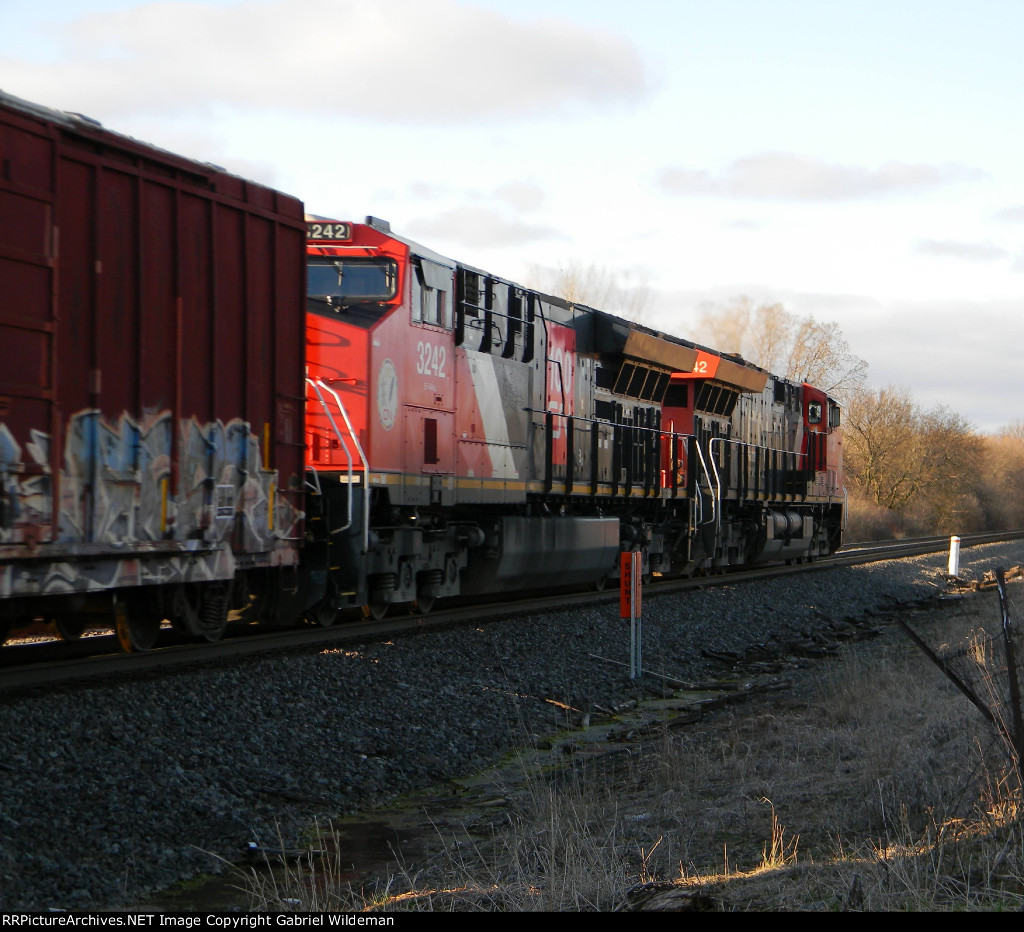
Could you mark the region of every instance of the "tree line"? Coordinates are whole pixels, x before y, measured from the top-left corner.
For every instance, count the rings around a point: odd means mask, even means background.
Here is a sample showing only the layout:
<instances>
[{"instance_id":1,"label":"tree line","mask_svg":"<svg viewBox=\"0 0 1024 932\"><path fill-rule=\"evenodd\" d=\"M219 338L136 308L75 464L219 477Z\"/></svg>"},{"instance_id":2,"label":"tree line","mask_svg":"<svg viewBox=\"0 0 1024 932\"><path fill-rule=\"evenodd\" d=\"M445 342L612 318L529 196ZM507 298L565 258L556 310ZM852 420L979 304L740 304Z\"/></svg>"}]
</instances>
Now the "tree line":
<instances>
[{"instance_id":1,"label":"tree line","mask_svg":"<svg viewBox=\"0 0 1024 932\"><path fill-rule=\"evenodd\" d=\"M792 314L779 303L756 303L744 295L727 303L702 306L695 329L685 336L720 351L733 352L770 372L824 389L842 405L845 477L849 506L846 539L851 541L925 535L954 534L1024 527L1024 498L1018 492L1024 485L1024 422L1015 422L993 435L980 435L963 417L943 406L927 409L920 406L905 387L891 385L879 388L868 386L868 363L852 353L838 323ZM651 294L643 281L631 281L597 266L568 265L556 269L534 270L535 286L573 301L611 310L643 324Z\"/></svg>"},{"instance_id":2,"label":"tree line","mask_svg":"<svg viewBox=\"0 0 1024 932\"><path fill-rule=\"evenodd\" d=\"M904 387L889 385L878 389L867 384L868 363L852 354L838 324L790 314L780 303L756 305L745 297L723 306L704 306L697 325L697 340L726 349L733 347L747 360L795 381L809 382L828 391L843 406L844 467L849 506L847 540L864 540L935 534L953 534L1024 526L1024 503L1018 493L1024 478L1024 424L1017 422L992 435L980 435L965 418L943 406L925 410Z\"/></svg>"}]
</instances>

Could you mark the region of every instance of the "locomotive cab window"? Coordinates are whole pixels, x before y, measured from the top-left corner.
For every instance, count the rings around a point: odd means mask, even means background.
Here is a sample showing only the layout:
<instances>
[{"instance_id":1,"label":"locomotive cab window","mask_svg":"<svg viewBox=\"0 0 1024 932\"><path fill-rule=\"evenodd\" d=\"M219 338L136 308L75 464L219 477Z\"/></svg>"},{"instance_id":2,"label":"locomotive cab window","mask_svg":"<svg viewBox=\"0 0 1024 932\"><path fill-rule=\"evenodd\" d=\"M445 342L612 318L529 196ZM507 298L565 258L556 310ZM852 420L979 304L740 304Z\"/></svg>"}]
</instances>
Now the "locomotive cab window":
<instances>
[{"instance_id":1,"label":"locomotive cab window","mask_svg":"<svg viewBox=\"0 0 1024 932\"><path fill-rule=\"evenodd\" d=\"M414 258L416 290L418 294L413 295L412 316L413 321L448 328L452 327L449 311L449 296L452 280L452 270L446 267L422 258Z\"/></svg>"},{"instance_id":2,"label":"locomotive cab window","mask_svg":"<svg viewBox=\"0 0 1024 932\"><path fill-rule=\"evenodd\" d=\"M419 300L414 302L413 313L413 320L437 326L447 327L447 295L445 291L435 289L425 285L421 285L419 293Z\"/></svg>"},{"instance_id":3,"label":"locomotive cab window","mask_svg":"<svg viewBox=\"0 0 1024 932\"><path fill-rule=\"evenodd\" d=\"M396 262L388 259L343 259L331 257L310 259L307 269L307 295L315 304L323 304L317 310L337 310L348 305L391 300L396 294L397 271Z\"/></svg>"},{"instance_id":4,"label":"locomotive cab window","mask_svg":"<svg viewBox=\"0 0 1024 932\"><path fill-rule=\"evenodd\" d=\"M822 420L822 406L820 402L816 401L809 401L807 407L807 420L808 424L820 424Z\"/></svg>"}]
</instances>

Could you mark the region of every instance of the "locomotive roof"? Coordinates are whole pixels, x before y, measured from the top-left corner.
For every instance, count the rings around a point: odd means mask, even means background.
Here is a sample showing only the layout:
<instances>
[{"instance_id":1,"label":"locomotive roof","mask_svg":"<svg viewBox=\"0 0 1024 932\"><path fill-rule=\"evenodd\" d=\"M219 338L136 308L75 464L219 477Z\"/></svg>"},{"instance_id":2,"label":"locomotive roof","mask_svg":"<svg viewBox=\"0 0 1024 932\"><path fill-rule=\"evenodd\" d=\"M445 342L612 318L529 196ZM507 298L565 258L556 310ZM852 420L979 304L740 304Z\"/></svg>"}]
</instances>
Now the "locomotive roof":
<instances>
[{"instance_id":1,"label":"locomotive roof","mask_svg":"<svg viewBox=\"0 0 1024 932\"><path fill-rule=\"evenodd\" d=\"M584 312L584 316L573 321L580 347L594 351L619 354L663 368L689 371L698 350L720 358L720 379L742 390L761 391L770 373L740 357L722 353L676 335L657 330L607 311L538 291L489 272L443 256L393 231L388 222L367 216L366 225L385 233L408 247L412 253L451 268L460 268L501 283L535 293L545 304L567 310ZM308 215L306 219L323 220L329 219Z\"/></svg>"},{"instance_id":2,"label":"locomotive roof","mask_svg":"<svg viewBox=\"0 0 1024 932\"><path fill-rule=\"evenodd\" d=\"M393 231L389 223L368 215L364 223L408 247L411 253L452 269L459 268L507 285L512 285L535 294L546 304L564 309L584 311L593 326L590 336L596 350L600 344L604 350L619 353L636 358L646 358L656 365L672 368L673 346L689 351L701 351L720 359L717 379L742 390L760 392L769 378L793 384L799 383L773 373L735 353L728 353L636 322L607 311L545 293L440 254L416 241ZM333 219L307 213L306 220L325 221Z\"/></svg>"}]
</instances>

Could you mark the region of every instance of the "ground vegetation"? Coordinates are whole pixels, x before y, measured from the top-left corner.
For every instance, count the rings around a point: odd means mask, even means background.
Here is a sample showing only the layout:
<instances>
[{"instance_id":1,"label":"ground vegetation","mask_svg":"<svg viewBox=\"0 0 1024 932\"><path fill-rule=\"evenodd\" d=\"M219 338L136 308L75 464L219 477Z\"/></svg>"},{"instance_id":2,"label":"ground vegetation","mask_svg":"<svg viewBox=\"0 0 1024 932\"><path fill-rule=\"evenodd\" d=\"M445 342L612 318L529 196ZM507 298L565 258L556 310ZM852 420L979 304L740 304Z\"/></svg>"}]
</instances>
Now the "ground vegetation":
<instances>
[{"instance_id":1,"label":"ground vegetation","mask_svg":"<svg viewBox=\"0 0 1024 932\"><path fill-rule=\"evenodd\" d=\"M1024 905L1024 826L1018 752L1013 743L1009 675L1000 650L1000 606L992 594L977 592L879 621L874 637L863 637L814 657L734 658L722 675L747 682L743 701L715 705L691 720L640 729L606 754L565 756L565 765L545 772L529 772L506 792L506 806L481 812L460 833L440 826L430 853L414 862L397 855L391 870L353 885L331 853L331 831L322 834L319 857L270 874L251 871L246 878L253 909L341 909L367 911L1017 911ZM1021 624L1019 592L1009 599L1011 624ZM909 627L942 661L931 660L905 632Z\"/></svg>"}]
</instances>

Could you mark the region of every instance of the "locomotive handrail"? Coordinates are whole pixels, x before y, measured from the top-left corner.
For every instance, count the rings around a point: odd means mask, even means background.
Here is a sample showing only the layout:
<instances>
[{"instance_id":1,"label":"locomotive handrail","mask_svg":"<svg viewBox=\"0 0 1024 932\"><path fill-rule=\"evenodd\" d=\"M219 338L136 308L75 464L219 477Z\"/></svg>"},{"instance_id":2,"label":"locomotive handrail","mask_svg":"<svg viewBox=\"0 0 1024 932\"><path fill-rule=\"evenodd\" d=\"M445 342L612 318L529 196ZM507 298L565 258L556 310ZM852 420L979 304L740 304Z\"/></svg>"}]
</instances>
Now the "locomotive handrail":
<instances>
[{"instance_id":1,"label":"locomotive handrail","mask_svg":"<svg viewBox=\"0 0 1024 932\"><path fill-rule=\"evenodd\" d=\"M345 441L325 401L317 383L307 377L306 381L315 391L330 425L337 437L347 460L348 467L347 472L349 483L349 490L351 490L353 475L353 466L351 454ZM347 499L347 519L345 524L338 528L328 531L332 535L348 529L352 524L352 506L351 493ZM313 472L317 486L316 490L318 494L322 494L320 487L318 474L314 468Z\"/></svg>"},{"instance_id":2,"label":"locomotive handrail","mask_svg":"<svg viewBox=\"0 0 1024 932\"><path fill-rule=\"evenodd\" d=\"M526 404L521 410L529 413L545 415L550 413L560 417L573 418L580 423L595 424L601 426L618 427L627 426L636 431L651 434L667 435L671 433L660 427L651 427L631 424L627 425L594 417L586 417L582 415L553 412L543 409L534 408ZM686 438L692 436L678 432L675 436Z\"/></svg>"},{"instance_id":3,"label":"locomotive handrail","mask_svg":"<svg viewBox=\"0 0 1024 932\"><path fill-rule=\"evenodd\" d=\"M310 483L308 478L305 483L306 487L312 489L318 496L322 496L322 490L317 469L309 465L308 470L312 475L315 483Z\"/></svg>"},{"instance_id":4,"label":"locomotive handrail","mask_svg":"<svg viewBox=\"0 0 1024 932\"><path fill-rule=\"evenodd\" d=\"M716 523L715 537L717 541L720 525L720 518L719 513L720 509L721 485L716 466L712 458L712 468L714 472L714 481L718 497L712 497L712 515L707 521L699 520L700 526ZM712 486L712 479L702 450L698 440L694 445L709 488ZM699 513L698 518L703 518L703 495L699 494L699 485L697 486L695 498L698 503ZM711 451L709 441L709 456Z\"/></svg>"},{"instance_id":5,"label":"locomotive handrail","mask_svg":"<svg viewBox=\"0 0 1024 932\"><path fill-rule=\"evenodd\" d=\"M526 405L521 409L527 413L540 415L548 420L554 417L562 417L571 423L575 422L586 425L615 428L628 426L633 432L654 435L660 438L670 438L670 443L676 438L680 438L686 441L687 452L694 438L690 435L678 433L673 430L667 431L661 426L652 427L634 424L627 425L593 417L586 417L582 415L559 413ZM686 488L685 483L675 485L672 489L674 499L681 491L686 495ZM592 482L597 482L596 474ZM698 454L701 455L698 445ZM667 488L666 485L659 488ZM705 476L707 471L705 466Z\"/></svg>"},{"instance_id":6,"label":"locomotive handrail","mask_svg":"<svg viewBox=\"0 0 1024 932\"><path fill-rule=\"evenodd\" d=\"M364 503L362 545L363 552L367 553L369 549L370 485L370 465L359 441L350 419L338 393L318 378L317 382L334 397L364 468ZM349 478L349 519L345 529L351 525L351 483L352 477L350 469Z\"/></svg>"},{"instance_id":7,"label":"locomotive handrail","mask_svg":"<svg viewBox=\"0 0 1024 932\"><path fill-rule=\"evenodd\" d=\"M715 477L715 491L717 496L715 514L713 518L703 523L711 523L711 520L715 520L715 532L716 542L720 529L720 503L722 494L721 479L712 454L712 446L715 442L735 444L740 447L747 447L768 452L778 453L795 456L798 460L807 457L806 453L799 453L787 450L761 446L757 444L726 437L711 437L708 443L708 451ZM697 448L700 455L700 446L698 442ZM703 464L703 455L701 459Z\"/></svg>"},{"instance_id":8,"label":"locomotive handrail","mask_svg":"<svg viewBox=\"0 0 1024 932\"><path fill-rule=\"evenodd\" d=\"M347 519L345 524L328 532L333 535L349 529L352 525L352 497L351 492L354 474L352 457L344 438L321 392L321 388L330 393L334 398L364 468L364 481L363 552L368 552L369 532L369 508L370 490L369 475L370 467L364 452L358 440L350 419L338 393L320 379L313 380L307 376L306 381L315 391L330 425L337 437L346 457L348 465L347 473L349 492L347 499Z\"/></svg>"},{"instance_id":9,"label":"locomotive handrail","mask_svg":"<svg viewBox=\"0 0 1024 932\"><path fill-rule=\"evenodd\" d=\"M709 455L711 451L711 446L714 442L729 443L758 450L792 456L806 460L808 454L804 452L798 452L784 449L765 446L752 442L739 440L734 438L720 437L714 437L709 440Z\"/></svg>"}]
</instances>

